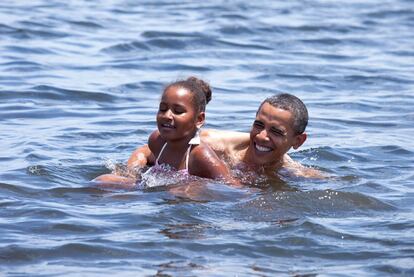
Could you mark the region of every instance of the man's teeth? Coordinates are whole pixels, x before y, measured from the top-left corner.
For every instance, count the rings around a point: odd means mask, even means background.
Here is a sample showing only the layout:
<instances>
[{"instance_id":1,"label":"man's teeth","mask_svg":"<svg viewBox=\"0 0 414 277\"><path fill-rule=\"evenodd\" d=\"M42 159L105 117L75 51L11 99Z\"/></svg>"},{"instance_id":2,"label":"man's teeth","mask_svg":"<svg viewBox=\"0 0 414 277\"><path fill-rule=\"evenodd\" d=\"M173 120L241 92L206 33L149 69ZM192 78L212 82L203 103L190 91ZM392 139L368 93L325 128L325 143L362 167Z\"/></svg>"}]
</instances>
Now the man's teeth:
<instances>
[{"instance_id":1,"label":"man's teeth","mask_svg":"<svg viewBox=\"0 0 414 277\"><path fill-rule=\"evenodd\" d=\"M266 147L255 144L255 146L258 151L265 152L269 152L273 149Z\"/></svg>"}]
</instances>

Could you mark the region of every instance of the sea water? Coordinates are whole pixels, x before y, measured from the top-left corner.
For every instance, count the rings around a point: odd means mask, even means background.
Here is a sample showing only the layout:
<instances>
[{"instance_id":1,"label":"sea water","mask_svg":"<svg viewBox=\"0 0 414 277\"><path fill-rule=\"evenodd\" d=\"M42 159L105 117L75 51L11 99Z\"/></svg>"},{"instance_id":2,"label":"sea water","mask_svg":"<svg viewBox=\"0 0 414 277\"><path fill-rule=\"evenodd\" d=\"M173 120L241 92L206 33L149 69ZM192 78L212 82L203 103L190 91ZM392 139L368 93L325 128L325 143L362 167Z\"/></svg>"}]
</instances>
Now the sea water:
<instances>
[{"instance_id":1,"label":"sea water","mask_svg":"<svg viewBox=\"0 0 414 277\"><path fill-rule=\"evenodd\" d=\"M275 276L364 276L414 275L414 143L414 2L409 0L351 1L166 1L81 1L7 1L0 2L0 272L7 276ZM291 157L305 165L319 169L332 177L322 180L285 178L256 187L254 183L244 189L235 189L211 180L197 187L198 197L182 197L162 188L154 190L108 191L91 186L89 180L112 170L108 164L123 164L135 148L146 143L149 134L156 128L155 119L159 98L164 86L170 82L193 75L209 81L213 88L213 99L207 108L206 128L249 132L259 103L266 97L281 92L293 93L305 102L309 110L308 140L296 151L290 152Z\"/></svg>"}]
</instances>

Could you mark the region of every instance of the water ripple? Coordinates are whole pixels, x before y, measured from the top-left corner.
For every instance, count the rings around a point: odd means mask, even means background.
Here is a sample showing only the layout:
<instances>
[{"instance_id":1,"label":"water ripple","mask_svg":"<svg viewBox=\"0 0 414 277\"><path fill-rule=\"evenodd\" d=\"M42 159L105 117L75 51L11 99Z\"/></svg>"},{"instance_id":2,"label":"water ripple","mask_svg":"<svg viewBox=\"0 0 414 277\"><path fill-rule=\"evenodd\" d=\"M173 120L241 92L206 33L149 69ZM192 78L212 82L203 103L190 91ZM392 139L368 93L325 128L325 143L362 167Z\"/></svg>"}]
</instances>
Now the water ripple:
<instances>
[{"instance_id":1,"label":"water ripple","mask_svg":"<svg viewBox=\"0 0 414 277\"><path fill-rule=\"evenodd\" d=\"M191 1L38 1L1 1L0 6L0 51L0 128L1 132L0 213L0 271L6 275L85 275L98 276L114 274L135 276L137 272L143 275L199 276L222 275L260 276L281 275L311 276L341 273L345 275L412 275L413 239L413 152L413 42L414 12L411 1L274 1L248 2L240 0L199 2ZM318 180L282 175L274 180L256 179L245 189L236 189L220 183L202 180L189 184L176 184L182 191L193 191L194 195L180 194L169 187L130 191L97 189L89 180L115 169L107 163L124 165L133 149L146 142L151 131L156 128L155 117L161 92L167 83L193 74L210 82L214 90L213 100L207 107L207 127L248 132L260 103L266 97L283 91L299 96L307 105L310 117L306 141L298 150L292 149L291 157L308 167L317 168L329 176Z\"/></svg>"}]
</instances>

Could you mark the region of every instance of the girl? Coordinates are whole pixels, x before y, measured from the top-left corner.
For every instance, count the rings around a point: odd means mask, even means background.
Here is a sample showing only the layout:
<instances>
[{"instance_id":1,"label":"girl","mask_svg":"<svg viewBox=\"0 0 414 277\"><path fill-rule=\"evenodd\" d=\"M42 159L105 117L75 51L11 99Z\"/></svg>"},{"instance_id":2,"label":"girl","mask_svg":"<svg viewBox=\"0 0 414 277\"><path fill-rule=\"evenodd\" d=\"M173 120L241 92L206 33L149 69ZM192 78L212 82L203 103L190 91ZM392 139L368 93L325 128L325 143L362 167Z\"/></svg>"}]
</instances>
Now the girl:
<instances>
[{"instance_id":1,"label":"girl","mask_svg":"<svg viewBox=\"0 0 414 277\"><path fill-rule=\"evenodd\" d=\"M189 77L189 78L172 83L166 87L162 95L159 106L156 119L158 129L151 134L148 140L148 147L145 159L140 162L140 157L135 157L132 153L137 166L149 165L159 167L162 163L172 168L187 174L213 179L221 179L232 182L228 169L215 153L208 145L201 142L198 136L198 132L205 121L205 108L207 104L211 99L211 89L207 83L195 77ZM130 188L134 187L136 179L129 177L123 177L110 174L100 176L94 180L102 185L107 184L119 184L126 188Z\"/></svg>"}]
</instances>

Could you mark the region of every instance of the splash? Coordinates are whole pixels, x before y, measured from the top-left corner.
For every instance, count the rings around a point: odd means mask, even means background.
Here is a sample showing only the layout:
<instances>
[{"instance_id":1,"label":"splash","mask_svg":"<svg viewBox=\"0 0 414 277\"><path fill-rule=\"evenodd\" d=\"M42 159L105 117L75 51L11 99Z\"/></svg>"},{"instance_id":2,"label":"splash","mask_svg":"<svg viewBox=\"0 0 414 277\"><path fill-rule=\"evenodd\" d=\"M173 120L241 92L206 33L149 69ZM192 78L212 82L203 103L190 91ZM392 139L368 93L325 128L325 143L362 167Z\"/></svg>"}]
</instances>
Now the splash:
<instances>
[{"instance_id":1,"label":"splash","mask_svg":"<svg viewBox=\"0 0 414 277\"><path fill-rule=\"evenodd\" d=\"M104 166L108 169L113 173L115 172L117 163L114 161L110 159L105 159L104 162Z\"/></svg>"},{"instance_id":2,"label":"splash","mask_svg":"<svg viewBox=\"0 0 414 277\"><path fill-rule=\"evenodd\" d=\"M160 165L154 166L150 168L145 172L141 176L141 180L137 184L138 188L143 189L159 187L164 187L181 183L185 181L189 181L191 179L189 175L181 171L178 171L166 164L162 164Z\"/></svg>"}]
</instances>

